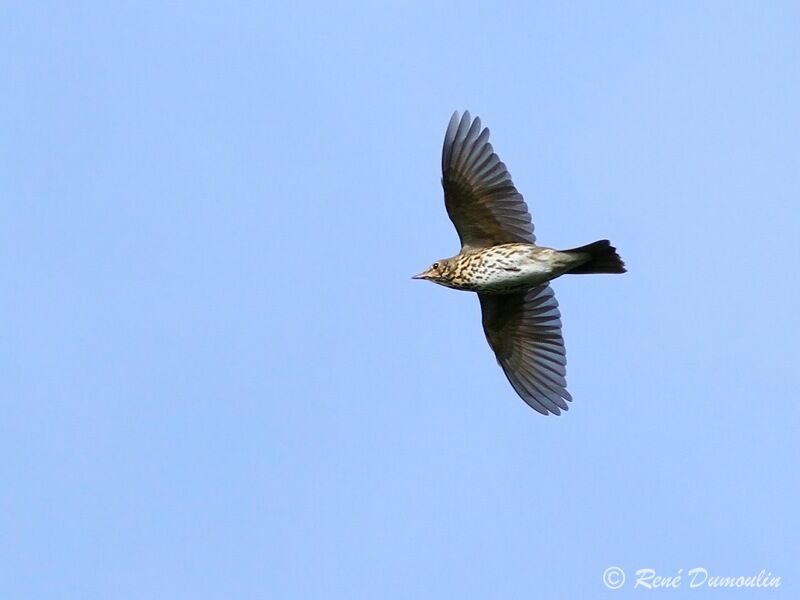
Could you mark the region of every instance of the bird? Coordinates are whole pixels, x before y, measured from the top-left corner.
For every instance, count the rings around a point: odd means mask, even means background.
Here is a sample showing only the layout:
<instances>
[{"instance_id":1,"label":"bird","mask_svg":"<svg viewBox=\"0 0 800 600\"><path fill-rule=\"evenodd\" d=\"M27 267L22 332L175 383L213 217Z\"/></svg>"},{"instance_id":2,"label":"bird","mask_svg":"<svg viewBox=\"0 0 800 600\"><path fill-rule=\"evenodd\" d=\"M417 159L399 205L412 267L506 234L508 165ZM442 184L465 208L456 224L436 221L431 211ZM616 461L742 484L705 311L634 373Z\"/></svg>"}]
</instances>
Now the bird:
<instances>
[{"instance_id":1,"label":"bird","mask_svg":"<svg viewBox=\"0 0 800 600\"><path fill-rule=\"evenodd\" d=\"M565 274L625 273L627 268L615 249L606 238L574 249L560 250L537 245L531 216L525 200L513 184L509 171L495 152L489 140L490 132L477 116L472 119L468 110L461 117L456 110L449 121L442 150L442 181L446 210L459 236L461 249L455 256L437 260L425 271L412 277L458 290L477 292L485 337L506 377L517 394L538 413L559 415L568 409L572 399L566 384L566 358L559 305L549 282Z\"/></svg>"}]
</instances>

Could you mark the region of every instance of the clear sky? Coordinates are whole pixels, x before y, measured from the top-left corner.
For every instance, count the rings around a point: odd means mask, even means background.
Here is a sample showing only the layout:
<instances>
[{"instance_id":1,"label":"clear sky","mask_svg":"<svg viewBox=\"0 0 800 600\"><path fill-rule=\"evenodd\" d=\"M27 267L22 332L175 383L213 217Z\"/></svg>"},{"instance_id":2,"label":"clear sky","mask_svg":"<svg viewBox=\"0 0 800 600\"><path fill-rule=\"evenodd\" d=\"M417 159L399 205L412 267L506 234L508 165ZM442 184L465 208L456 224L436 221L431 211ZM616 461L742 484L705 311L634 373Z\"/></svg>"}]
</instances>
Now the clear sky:
<instances>
[{"instance_id":1,"label":"clear sky","mask_svg":"<svg viewBox=\"0 0 800 600\"><path fill-rule=\"evenodd\" d=\"M800 598L800 387L798 383L798 231L800 227L800 10L796 3L680 2L548 3L254 3L11 2L0 7L0 272L0 596L7 598L645 598L649 591L631 588L634 571L649 567L666 576L702 566L713 575L752 576L764 569L783 578L781 589L755 591L747 597ZM409 278L459 246L444 210L438 170L443 132L456 108L481 116L533 215L540 244L566 248L609 237L629 265L628 275L566 277L553 284L562 309L573 407L562 417L540 417L515 396L485 343L476 297ZM687 582L662 597L729 597L728 591L689 588ZM608 566L624 568L629 580L618 592L606 589L601 577Z\"/></svg>"}]
</instances>

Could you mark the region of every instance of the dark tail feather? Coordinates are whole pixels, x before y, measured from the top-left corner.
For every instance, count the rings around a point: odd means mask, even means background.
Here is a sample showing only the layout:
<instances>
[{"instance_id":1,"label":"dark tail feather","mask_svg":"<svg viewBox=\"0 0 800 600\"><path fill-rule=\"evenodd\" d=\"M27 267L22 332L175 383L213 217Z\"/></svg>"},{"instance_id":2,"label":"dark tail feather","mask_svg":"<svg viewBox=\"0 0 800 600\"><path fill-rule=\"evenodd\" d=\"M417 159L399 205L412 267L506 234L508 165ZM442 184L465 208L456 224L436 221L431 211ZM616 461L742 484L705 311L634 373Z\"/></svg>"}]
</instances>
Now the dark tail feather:
<instances>
[{"instance_id":1,"label":"dark tail feather","mask_svg":"<svg viewBox=\"0 0 800 600\"><path fill-rule=\"evenodd\" d=\"M567 272L573 274L621 273L626 272L625 265L617 253L616 248L613 247L608 240L600 240L581 247L563 251L566 253L586 256L587 260L583 263Z\"/></svg>"}]
</instances>

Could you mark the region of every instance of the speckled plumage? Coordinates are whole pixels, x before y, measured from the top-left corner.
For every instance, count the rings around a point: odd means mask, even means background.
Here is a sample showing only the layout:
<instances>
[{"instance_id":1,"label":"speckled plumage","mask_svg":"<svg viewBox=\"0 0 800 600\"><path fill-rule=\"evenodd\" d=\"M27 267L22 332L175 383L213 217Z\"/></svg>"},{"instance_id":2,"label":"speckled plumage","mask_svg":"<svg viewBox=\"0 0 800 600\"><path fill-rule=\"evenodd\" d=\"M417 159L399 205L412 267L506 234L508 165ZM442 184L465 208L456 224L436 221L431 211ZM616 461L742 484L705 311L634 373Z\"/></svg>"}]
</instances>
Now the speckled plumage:
<instances>
[{"instance_id":1,"label":"speckled plumage","mask_svg":"<svg viewBox=\"0 0 800 600\"><path fill-rule=\"evenodd\" d=\"M489 142L489 130L481 127L480 118L472 119L467 111L460 120L457 111L452 117L446 133L442 156L442 180L447 211L458 232L462 247L456 256L438 261L415 278L428 280L450 288L478 293L486 337L510 383L525 402L542 414L560 414L572 399L566 388L566 362L558 304L548 282L566 273L625 273L624 264L606 239L577 248L561 251L536 245L533 226L526 203L514 186L505 165L498 158Z\"/></svg>"},{"instance_id":2,"label":"speckled plumage","mask_svg":"<svg viewBox=\"0 0 800 600\"><path fill-rule=\"evenodd\" d=\"M548 281L567 271L571 267L581 263L583 259L572 255L532 244L512 243L465 251L449 259L444 259L438 262L438 266L426 278L442 285L456 289L491 294L503 294L523 292L535 286Z\"/></svg>"}]
</instances>

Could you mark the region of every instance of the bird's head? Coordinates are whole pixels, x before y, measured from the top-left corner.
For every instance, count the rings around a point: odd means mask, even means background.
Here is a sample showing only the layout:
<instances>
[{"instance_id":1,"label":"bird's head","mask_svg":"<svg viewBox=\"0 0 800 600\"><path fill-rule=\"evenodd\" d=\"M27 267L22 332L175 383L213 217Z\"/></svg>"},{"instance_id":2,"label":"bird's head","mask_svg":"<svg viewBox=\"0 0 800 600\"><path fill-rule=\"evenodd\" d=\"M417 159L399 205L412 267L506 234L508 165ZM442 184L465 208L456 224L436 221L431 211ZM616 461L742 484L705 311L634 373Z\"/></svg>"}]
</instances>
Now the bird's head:
<instances>
[{"instance_id":1,"label":"bird's head","mask_svg":"<svg viewBox=\"0 0 800 600\"><path fill-rule=\"evenodd\" d=\"M413 276L413 279L418 279L427 280L444 285L448 285L452 282L453 274L451 261L447 259L440 259L432 264L427 270L417 275Z\"/></svg>"}]
</instances>

